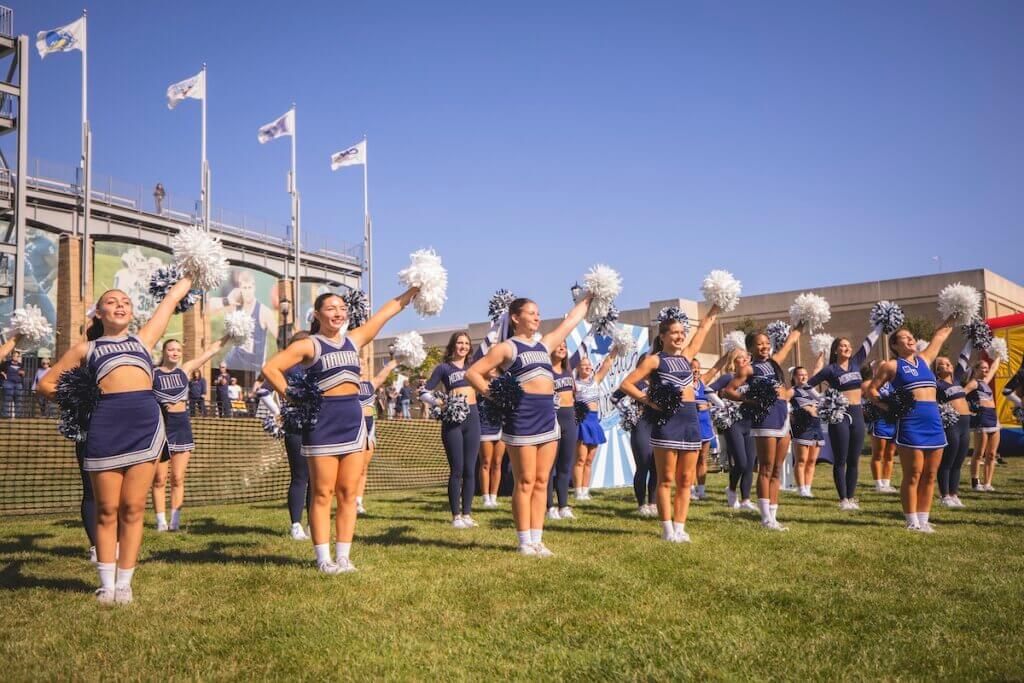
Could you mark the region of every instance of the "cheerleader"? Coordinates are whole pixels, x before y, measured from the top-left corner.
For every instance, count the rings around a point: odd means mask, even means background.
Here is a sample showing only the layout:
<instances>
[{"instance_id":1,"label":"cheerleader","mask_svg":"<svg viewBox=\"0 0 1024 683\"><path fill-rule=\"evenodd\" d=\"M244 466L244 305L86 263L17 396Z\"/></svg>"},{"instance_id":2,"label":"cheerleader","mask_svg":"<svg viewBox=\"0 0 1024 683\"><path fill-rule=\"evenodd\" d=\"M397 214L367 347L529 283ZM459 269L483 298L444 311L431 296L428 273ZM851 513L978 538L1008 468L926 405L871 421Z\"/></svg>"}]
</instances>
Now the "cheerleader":
<instances>
[{"instance_id":1,"label":"cheerleader","mask_svg":"<svg viewBox=\"0 0 1024 683\"><path fill-rule=\"evenodd\" d=\"M726 490L727 506L733 509L759 510L750 500L756 456L754 439L751 430L751 419L743 414L723 433L729 465L729 481ZM717 405L721 403L720 392L730 385L736 375L744 371L750 364L751 355L745 349L736 349L729 353L730 358L726 367L732 367L708 387L708 395L711 401Z\"/></svg>"},{"instance_id":2,"label":"cheerleader","mask_svg":"<svg viewBox=\"0 0 1024 683\"><path fill-rule=\"evenodd\" d=\"M551 520L574 519L574 513L568 502L568 492L579 435L575 417L576 381L572 370L566 344L563 340L551 353L551 360L555 395L557 404L556 413L560 434L558 442L556 459L548 484L547 505L548 509L547 518ZM556 494L558 505L554 505ZM578 492L577 499L581 499Z\"/></svg>"},{"instance_id":3,"label":"cheerleader","mask_svg":"<svg viewBox=\"0 0 1024 683\"><path fill-rule=\"evenodd\" d=\"M287 506L289 511L290 525L289 536L296 541L307 541L311 539L302 524L302 511L307 510L307 525L311 519L311 491L309 485L309 467L306 459L302 454L302 433L285 432L283 439L289 466L289 484L287 494ZM287 383L297 385L303 381L305 369L301 363L297 363L283 372ZM309 333L305 331L297 331L288 341L289 346L309 337ZM275 415L280 414L276 402L271 410Z\"/></svg>"},{"instance_id":4,"label":"cheerleader","mask_svg":"<svg viewBox=\"0 0 1024 683\"><path fill-rule=\"evenodd\" d=\"M803 366L795 366L790 377L794 395L790 398L791 416L790 431L792 442L796 444L795 463L794 472L799 496L806 498L813 498L812 489L817 458L825 442L822 422L818 415L818 405L821 395L809 383L810 373Z\"/></svg>"},{"instance_id":5,"label":"cheerleader","mask_svg":"<svg viewBox=\"0 0 1024 683\"><path fill-rule=\"evenodd\" d=\"M959 417L957 421L945 427L947 445L943 452L937 474L937 481L940 494L940 503L946 507L957 508L966 507L958 495L962 466L969 450L972 414L967 399L968 393L976 388L977 380L967 380L968 367L972 344L969 340L959 355L958 364L954 367L949 358L942 356L935 358L934 369L937 380L937 398L939 403L951 406Z\"/></svg>"},{"instance_id":6,"label":"cheerleader","mask_svg":"<svg viewBox=\"0 0 1024 683\"><path fill-rule=\"evenodd\" d=\"M652 424L645 412L642 412L630 433L630 444L635 466L633 481L634 492L638 507L638 515L642 517L653 517L658 515L656 501L657 475L654 463L653 450L650 440ZM613 393L611 399L613 405L617 405L627 394L620 388ZM648 385L647 380L641 380L635 383L640 391L646 392ZM637 360L636 368L642 363L647 354L641 354Z\"/></svg>"},{"instance_id":7,"label":"cheerleader","mask_svg":"<svg viewBox=\"0 0 1024 683\"><path fill-rule=\"evenodd\" d=\"M366 447L364 451L364 465L357 490L356 501L356 508L357 514L367 514L363 503L368 474L368 468L376 447L375 416L375 410L374 406L377 389L384 383L390 374L399 365L392 357L376 376L371 376L370 364L366 363L361 363L362 378L360 382L358 395L366 424L367 438Z\"/></svg>"},{"instance_id":8,"label":"cheerleader","mask_svg":"<svg viewBox=\"0 0 1024 683\"><path fill-rule=\"evenodd\" d=\"M714 430L710 415L710 407L709 390L706 384L714 379L728 360L728 355L722 355L713 367L702 373L699 359L695 355L691 362L695 379L695 400L697 407L701 436L701 446L696 467L696 487L691 493L691 499L700 501L706 499L706 479L708 471L708 459L715 436Z\"/></svg>"},{"instance_id":9,"label":"cheerleader","mask_svg":"<svg viewBox=\"0 0 1024 683\"><path fill-rule=\"evenodd\" d=\"M877 419L871 424L872 447L871 469L876 492L885 493L894 493L899 491L891 486L891 478L894 467L896 453L895 434L895 423L881 419ZM862 395L867 396L873 376L876 361L872 361L870 365L862 369ZM879 393L883 398L889 396L893 390L892 384L888 382L880 388Z\"/></svg>"},{"instance_id":10,"label":"cheerleader","mask_svg":"<svg viewBox=\"0 0 1024 683\"><path fill-rule=\"evenodd\" d=\"M20 340L20 335L14 333L12 336L0 345L0 362L5 361L15 348Z\"/></svg>"},{"instance_id":11,"label":"cheerleader","mask_svg":"<svg viewBox=\"0 0 1024 683\"><path fill-rule=\"evenodd\" d=\"M473 499L476 488L477 459L480 448L481 431L476 392L465 377L473 344L467 332L456 332L449 338L442 363L436 366L419 396L420 400L432 406L440 406L440 401L431 393L442 383L448 399L455 396L464 396L470 412L461 423L442 421L442 441L450 468L448 484L448 495L453 527L462 529L479 526L471 516Z\"/></svg>"},{"instance_id":12,"label":"cheerleader","mask_svg":"<svg viewBox=\"0 0 1024 683\"><path fill-rule=\"evenodd\" d=\"M226 335L214 343L195 359L182 363L183 347L177 340L167 339L162 346L161 364L153 369L153 391L163 413L169 455L163 455L157 465L152 487L153 508L156 514L156 528L158 532L176 531L180 530L180 513L184 498L186 473L194 442L188 408L188 387L190 374L204 365L225 346L230 343L230 337ZM170 469L171 517L169 523L166 517L166 487Z\"/></svg>"},{"instance_id":13,"label":"cheerleader","mask_svg":"<svg viewBox=\"0 0 1024 683\"><path fill-rule=\"evenodd\" d=\"M828 425L829 440L833 456L833 477L839 500L839 508L843 510L859 510L859 505L855 498L859 461L865 438L865 426L862 406L861 369L882 332L882 328L880 324L873 328L855 352L849 339L841 337L835 339L832 343L827 365L810 378L809 384L814 387L825 384L842 393L848 401L847 415L843 422Z\"/></svg>"},{"instance_id":14,"label":"cheerleader","mask_svg":"<svg viewBox=\"0 0 1024 683\"><path fill-rule=\"evenodd\" d=\"M356 519L356 494L365 463L365 456L345 457L351 454L364 452L368 436L366 423L358 394L361 377L359 350L371 342L386 322L402 311L419 291L414 287L385 304L364 324L348 333L348 306L340 296L329 292L319 295L314 302L314 316L309 337L298 340L276 354L262 367L263 375L281 396L287 396L287 383L284 372L301 363L305 370L305 380L314 382L324 392L316 425L303 431L301 451L309 466L312 497L309 518L318 570L329 575L355 571L350 554ZM336 559L332 560L329 547L331 500L336 497L339 503L335 522L336 542Z\"/></svg>"},{"instance_id":15,"label":"cheerleader","mask_svg":"<svg viewBox=\"0 0 1024 683\"><path fill-rule=\"evenodd\" d=\"M971 427L975 435L974 448L970 464L973 491L994 492L992 481L996 466L996 460L1000 437L1000 429L993 392L990 383L994 377L999 364L998 357L991 362L981 359L974 364L971 376L970 388L964 387L967 391L967 400L977 406L976 421Z\"/></svg>"},{"instance_id":16,"label":"cheerleader","mask_svg":"<svg viewBox=\"0 0 1024 683\"><path fill-rule=\"evenodd\" d=\"M679 318L665 317L659 322L658 333L650 355L623 381L621 387L626 394L656 412L661 409L636 385L642 380L665 385L679 392L681 400L678 410L661 426L656 418L652 431L651 441L658 473L658 509L661 522L663 540L681 543L691 541L685 527L690 500L690 488L695 479L697 459L701 451L701 432L696 402L695 377L692 362L718 316L718 305L712 305L687 344L685 324ZM672 490L673 480L676 486L674 498Z\"/></svg>"},{"instance_id":17,"label":"cheerleader","mask_svg":"<svg viewBox=\"0 0 1024 683\"><path fill-rule=\"evenodd\" d=\"M490 388L485 377L498 366L512 375L524 392L516 408L503 417L502 439L508 446L515 482L512 504L520 555L550 558L554 554L544 545L542 539L547 493L547 484L556 456L560 432L554 404L554 382L550 356L551 350L560 345L584 317L592 295L587 293L573 308L554 330L534 342L541 320L537 304L530 299L518 298L509 305L509 315L512 337L494 346L467 371L467 380L481 394L485 396Z\"/></svg>"},{"instance_id":18,"label":"cheerleader","mask_svg":"<svg viewBox=\"0 0 1024 683\"><path fill-rule=\"evenodd\" d=\"M751 433L754 438L758 464L757 492L759 497L758 507L763 527L774 531L789 531L777 521L778 497L781 484L781 472L787 454L786 449L790 440L789 431L789 408L787 402L791 395L785 384L785 379L779 363L784 360L801 336L802 323L792 327L782 346L773 353L770 338L763 332L747 334L746 345L751 355L751 363L737 370L732 381L719 392L731 400L743 402L746 389L740 389L759 377L777 382L777 398L768 413L759 419L751 421Z\"/></svg>"},{"instance_id":19,"label":"cheerleader","mask_svg":"<svg viewBox=\"0 0 1024 683\"><path fill-rule=\"evenodd\" d=\"M577 444L575 464L573 470L574 493L577 500L590 500L589 487L592 463L598 446L607 442L599 417L600 384L607 375L617 354L617 348L613 347L603 360L596 373L587 354L583 353L575 370L576 403L587 410L577 429Z\"/></svg>"},{"instance_id":20,"label":"cheerleader","mask_svg":"<svg viewBox=\"0 0 1024 683\"><path fill-rule=\"evenodd\" d=\"M895 439L903 473L901 485L901 502L909 531L934 533L929 517L936 476L942 452L947 444L936 399L936 378L930 366L952 331L953 319L948 317L937 330L924 350L918 353L913 333L904 328L898 329L889 337L889 348L897 358L881 364L872 381L869 397L884 411L889 410L879 391L889 381L895 393L904 390L911 392L916 402L912 411L897 421Z\"/></svg>"},{"instance_id":21,"label":"cheerleader","mask_svg":"<svg viewBox=\"0 0 1024 683\"><path fill-rule=\"evenodd\" d=\"M100 584L95 596L100 604L129 604L133 599L131 583L143 534L143 519L147 495L151 488L157 460L166 447L165 427L160 407L153 392L153 369L149 351L163 335L177 304L190 291L192 280L186 276L171 287L146 324L135 335L127 332L132 316L132 301L122 290L108 290L100 296L84 342L73 345L39 382L39 389L49 399L54 399L58 381L62 373L84 363L93 371L102 394L88 425L82 469L89 473L95 498L97 568Z\"/></svg>"},{"instance_id":22,"label":"cheerleader","mask_svg":"<svg viewBox=\"0 0 1024 683\"><path fill-rule=\"evenodd\" d=\"M505 445L501 438L501 423L494 411L479 411L481 429L480 444L480 488L483 492L484 500L483 507L489 509L498 508L497 494L499 490L502 472L502 463L505 451ZM487 382L498 376L498 372L495 368L487 377ZM482 396L480 400L487 401Z\"/></svg>"}]
</instances>

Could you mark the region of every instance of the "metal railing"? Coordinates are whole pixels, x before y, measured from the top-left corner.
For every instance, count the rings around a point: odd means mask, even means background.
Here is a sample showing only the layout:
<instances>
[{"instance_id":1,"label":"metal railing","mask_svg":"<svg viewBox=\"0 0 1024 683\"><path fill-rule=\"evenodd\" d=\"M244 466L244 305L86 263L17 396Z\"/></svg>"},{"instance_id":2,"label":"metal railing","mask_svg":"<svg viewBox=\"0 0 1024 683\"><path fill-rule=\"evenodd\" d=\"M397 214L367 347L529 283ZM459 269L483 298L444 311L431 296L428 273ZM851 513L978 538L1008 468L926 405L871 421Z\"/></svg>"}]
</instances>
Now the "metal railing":
<instances>
[{"instance_id":1,"label":"metal railing","mask_svg":"<svg viewBox=\"0 0 1024 683\"><path fill-rule=\"evenodd\" d=\"M175 195L165 191L159 199L153 190L148 191L140 184L123 181L108 175L94 173L91 191L92 201L131 211L153 215L185 224L198 224L201 219L201 202L186 195ZM211 230L287 248L292 245L288 227L266 219L214 206L211 210ZM34 158L29 165L28 187L81 197L82 192L81 168ZM330 259L347 261L362 266L363 258L363 245L333 240L328 244L325 238L323 248L311 249L308 237L304 237L301 245L304 253L320 255ZM0 192L4 180L0 176Z\"/></svg>"},{"instance_id":2,"label":"metal railing","mask_svg":"<svg viewBox=\"0 0 1024 683\"><path fill-rule=\"evenodd\" d=\"M13 10L5 6L0 6L0 35L10 38L14 38L13 21Z\"/></svg>"}]
</instances>

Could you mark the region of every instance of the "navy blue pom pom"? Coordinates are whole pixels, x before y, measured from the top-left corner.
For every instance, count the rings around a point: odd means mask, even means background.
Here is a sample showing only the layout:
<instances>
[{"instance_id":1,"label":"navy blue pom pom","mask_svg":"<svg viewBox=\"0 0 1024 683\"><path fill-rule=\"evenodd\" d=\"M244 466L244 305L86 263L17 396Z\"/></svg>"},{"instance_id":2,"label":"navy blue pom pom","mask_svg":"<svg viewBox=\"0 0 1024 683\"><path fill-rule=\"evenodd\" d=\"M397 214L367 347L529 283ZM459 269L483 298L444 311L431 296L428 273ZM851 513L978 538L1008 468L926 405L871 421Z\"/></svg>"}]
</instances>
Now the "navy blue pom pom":
<instances>
[{"instance_id":1,"label":"navy blue pom pom","mask_svg":"<svg viewBox=\"0 0 1024 683\"><path fill-rule=\"evenodd\" d=\"M660 382L650 384L647 392L649 400L660 409L655 409L649 406L645 406L645 415L649 421L658 426L663 426L672 418L682 403L682 397L678 387Z\"/></svg>"},{"instance_id":2,"label":"navy blue pom pom","mask_svg":"<svg viewBox=\"0 0 1024 683\"><path fill-rule=\"evenodd\" d=\"M522 388L516 379L509 373L505 373L490 381L488 391L488 397L496 411L502 414L510 413L517 408L524 393Z\"/></svg>"},{"instance_id":3,"label":"navy blue pom pom","mask_svg":"<svg viewBox=\"0 0 1024 683\"><path fill-rule=\"evenodd\" d=\"M742 414L753 422L758 423L762 422L770 412L778 396L777 389L780 385L775 379L764 377L755 377L749 383L741 409Z\"/></svg>"},{"instance_id":4,"label":"navy blue pom pom","mask_svg":"<svg viewBox=\"0 0 1024 683\"><path fill-rule=\"evenodd\" d=\"M152 275L149 284L149 292L157 302L163 301L171 287L184 277L183 271L176 265L160 266ZM191 289L177 304L174 313L182 313L188 311L202 298L202 290Z\"/></svg>"},{"instance_id":5,"label":"navy blue pom pom","mask_svg":"<svg viewBox=\"0 0 1024 683\"><path fill-rule=\"evenodd\" d=\"M362 326L369 319L369 312L365 293L359 289L351 289L340 297L346 302L348 310L348 329L353 329Z\"/></svg>"},{"instance_id":6,"label":"navy blue pom pom","mask_svg":"<svg viewBox=\"0 0 1024 683\"><path fill-rule=\"evenodd\" d=\"M916 405L916 400L911 391L904 388L898 390L883 398L883 402L887 405L888 409L884 414L884 418L887 422L894 423L900 419L910 414Z\"/></svg>"},{"instance_id":7,"label":"navy blue pom pom","mask_svg":"<svg viewBox=\"0 0 1024 683\"><path fill-rule=\"evenodd\" d=\"M317 423L322 401L322 391L315 381L304 374L301 378L290 383L286 393L287 400L282 407L282 422L286 432L296 434L313 428Z\"/></svg>"},{"instance_id":8,"label":"navy blue pom pom","mask_svg":"<svg viewBox=\"0 0 1024 683\"><path fill-rule=\"evenodd\" d=\"M59 433L66 438L79 442L85 441L89 422L92 414L99 402L101 393L95 373L87 366L79 366L61 373L57 383L55 400L60 409L58 428Z\"/></svg>"},{"instance_id":9,"label":"navy blue pom pom","mask_svg":"<svg viewBox=\"0 0 1024 683\"><path fill-rule=\"evenodd\" d=\"M574 403L574 413L575 421L577 425L581 424L584 420L589 411L587 404L578 401Z\"/></svg>"}]
</instances>

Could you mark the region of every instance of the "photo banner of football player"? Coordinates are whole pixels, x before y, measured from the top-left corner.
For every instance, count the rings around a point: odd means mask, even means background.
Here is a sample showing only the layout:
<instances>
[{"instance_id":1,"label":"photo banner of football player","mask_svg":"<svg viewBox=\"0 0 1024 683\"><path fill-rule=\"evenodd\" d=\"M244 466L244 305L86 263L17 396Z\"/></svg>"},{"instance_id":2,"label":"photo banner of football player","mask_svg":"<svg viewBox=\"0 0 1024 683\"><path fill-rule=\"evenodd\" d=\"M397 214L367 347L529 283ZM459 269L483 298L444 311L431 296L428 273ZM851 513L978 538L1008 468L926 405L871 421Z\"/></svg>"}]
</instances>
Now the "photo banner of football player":
<instances>
[{"instance_id":1,"label":"photo banner of football player","mask_svg":"<svg viewBox=\"0 0 1024 683\"><path fill-rule=\"evenodd\" d=\"M648 327L623 324L618 326L629 332L636 342L637 349L633 354L615 359L611 369L600 385L599 417L607 442L598 447L592 466L591 488L602 488L631 486L635 469L629 433L621 428L619 411L611 403L611 395L618 388L622 381L635 367L639 357L649 350ZM598 367L610 350L611 337L595 336L587 340L587 350L594 368ZM583 322L576 327L565 342L571 358L589 334L590 324Z\"/></svg>"},{"instance_id":2,"label":"photo banner of football player","mask_svg":"<svg viewBox=\"0 0 1024 683\"><path fill-rule=\"evenodd\" d=\"M26 231L24 274L24 304L37 306L55 331L57 326L56 304L57 300L58 256L58 234L30 227ZM53 334L38 349L38 357L52 357L55 341Z\"/></svg>"},{"instance_id":3,"label":"photo banner of football player","mask_svg":"<svg viewBox=\"0 0 1024 683\"><path fill-rule=\"evenodd\" d=\"M254 333L252 338L247 344L239 346L233 345L215 356L212 361L214 369L224 360L229 370L258 374L266 359L277 352L278 312L279 300L276 276L259 270L231 264L228 276L219 289L208 291L207 310L210 317L211 339L218 339L223 335L225 315L237 310L245 311L253 319Z\"/></svg>"}]
</instances>

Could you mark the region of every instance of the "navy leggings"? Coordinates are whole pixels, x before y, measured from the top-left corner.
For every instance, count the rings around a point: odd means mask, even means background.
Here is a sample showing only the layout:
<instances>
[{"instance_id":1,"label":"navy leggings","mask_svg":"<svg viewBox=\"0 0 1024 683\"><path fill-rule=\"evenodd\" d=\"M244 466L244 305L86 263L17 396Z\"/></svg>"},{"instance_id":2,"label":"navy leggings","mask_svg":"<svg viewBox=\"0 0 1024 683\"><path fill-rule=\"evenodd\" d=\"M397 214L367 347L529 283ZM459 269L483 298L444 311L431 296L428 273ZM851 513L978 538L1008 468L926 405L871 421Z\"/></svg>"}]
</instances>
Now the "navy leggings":
<instances>
[{"instance_id":1,"label":"navy leggings","mask_svg":"<svg viewBox=\"0 0 1024 683\"><path fill-rule=\"evenodd\" d=\"M301 523L303 507L308 508L310 504L310 495L308 463L301 453L301 446L302 438L301 434L286 434L284 438L290 473L290 479L288 491L288 508L292 524Z\"/></svg>"},{"instance_id":2,"label":"navy leggings","mask_svg":"<svg viewBox=\"0 0 1024 683\"><path fill-rule=\"evenodd\" d=\"M476 488L476 474L481 432L478 408L475 404L470 406L470 414L461 424L442 423L442 441L450 467L448 494L451 512L453 516L461 514L470 515L473 498Z\"/></svg>"},{"instance_id":3,"label":"navy leggings","mask_svg":"<svg viewBox=\"0 0 1024 683\"><path fill-rule=\"evenodd\" d=\"M959 421L954 425L945 429L947 445L943 452L937 475L937 482L941 496L958 495L962 466L968 452L970 444L970 415L962 415Z\"/></svg>"},{"instance_id":4,"label":"navy leggings","mask_svg":"<svg viewBox=\"0 0 1024 683\"><path fill-rule=\"evenodd\" d=\"M749 500L752 486L753 473L757 459L756 448L754 438L751 432L751 422L747 419L742 419L734 423L724 434L725 442L730 463L729 478L729 489L735 492L738 486L741 496L741 500Z\"/></svg>"},{"instance_id":5,"label":"navy leggings","mask_svg":"<svg viewBox=\"0 0 1024 683\"><path fill-rule=\"evenodd\" d=\"M633 487L638 506L642 506L646 503L650 504L656 502L657 472L653 455L653 449L650 443L652 425L647 419L641 418L637 423L630 434L630 443L635 465L635 471L633 479Z\"/></svg>"},{"instance_id":6,"label":"navy leggings","mask_svg":"<svg viewBox=\"0 0 1024 683\"><path fill-rule=\"evenodd\" d=\"M833 475L835 486L840 499L849 499L854 497L858 478L858 465L865 438L865 425L861 405L850 404L847 409L849 420L827 426L834 460Z\"/></svg>"},{"instance_id":7,"label":"navy leggings","mask_svg":"<svg viewBox=\"0 0 1024 683\"><path fill-rule=\"evenodd\" d=\"M575 409L571 407L559 407L556 414L561 433L558 443L557 457L548 481L547 500L547 506L552 508L554 501L554 496L557 491L558 507L563 508L568 506L568 490L576 453L578 437L578 427L575 420Z\"/></svg>"},{"instance_id":8,"label":"navy leggings","mask_svg":"<svg viewBox=\"0 0 1024 683\"><path fill-rule=\"evenodd\" d=\"M96 533L97 519L94 493L89 473L82 469L85 452L85 442L76 442L75 449L80 471L82 486L82 497L80 505L80 514L83 526L91 546L96 546Z\"/></svg>"}]
</instances>

